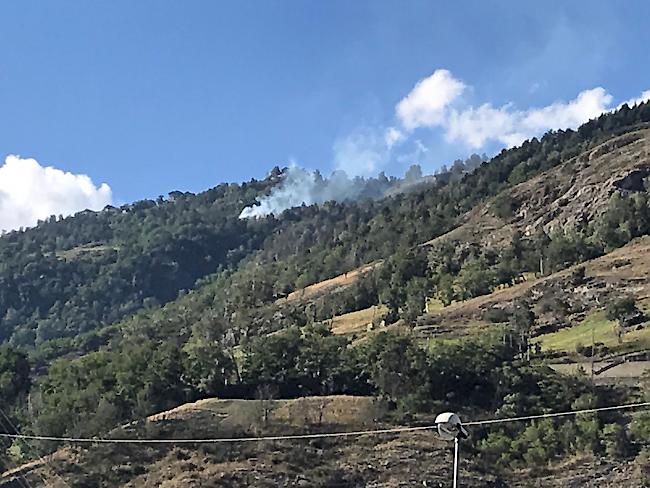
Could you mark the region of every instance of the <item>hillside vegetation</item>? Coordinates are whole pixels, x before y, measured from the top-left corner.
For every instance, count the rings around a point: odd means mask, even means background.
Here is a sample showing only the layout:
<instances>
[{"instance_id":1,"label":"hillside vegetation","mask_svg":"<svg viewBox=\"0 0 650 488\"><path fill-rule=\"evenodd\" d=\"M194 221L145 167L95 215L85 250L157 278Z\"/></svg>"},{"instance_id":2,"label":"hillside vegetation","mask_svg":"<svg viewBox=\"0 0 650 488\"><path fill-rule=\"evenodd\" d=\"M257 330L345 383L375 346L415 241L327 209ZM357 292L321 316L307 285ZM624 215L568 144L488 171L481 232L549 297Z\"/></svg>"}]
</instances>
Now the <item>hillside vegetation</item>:
<instances>
[{"instance_id":1,"label":"hillside vegetation","mask_svg":"<svg viewBox=\"0 0 650 488\"><path fill-rule=\"evenodd\" d=\"M0 407L8 416L2 428L49 435L196 435L274 432L274 428L302 431L326 426L327 405L362 396L382 408L372 412L372 421L386 426L428 418L441 410L457 410L468 417L513 416L629 402L643 399L642 378L625 385L591 383L590 377L558 374L548 363L607 358L647 350L650 264L650 103L606 114L573 131L552 132L500 154L475 169L450 172L391 197L303 206L263 218L240 219L240 212L281 182L285 174L277 168L263 181L221 185L198 195L173 192L168 197L39 223L38 227L0 237L0 353ZM476 430L467 445L477 459L464 469L480 486L498 482L517 487L517 472L542 477L571 459L599 458L608 463L627 463L638 480L650 446L650 415L619 412L562 420L562 436L556 435L559 420ZM150 450L140 456L129 450L116 470L95 460L120 458L117 451L101 448L59 453L67 480L75 486L159 486L167 465L195 474L165 482L200 485L222 472L224 481L212 485L300 482L300 478L278 478L281 470L306 470L307 460L282 443L281 454L264 448ZM362 469L351 461L368 454L336 441L316 446L319 462L311 473L319 486L353 486L370 481L390 486L391 479L438 480L431 469L424 478L390 468L405 439L395 437L376 447L389 449L375 459L383 468ZM186 420L183 413L207 409L215 422L224 415L233 420L233 411L212 410L213 396L228 400L247 419L229 431L219 420L216 431ZM54 444L15 441L0 456L1 467L14 467L60 447ZM292 413L274 418L266 409L311 396L320 421L296 424ZM434 449L411 453L413 464L436 456ZM249 460L259 456L271 463L263 475ZM204 477L179 466L211 465ZM371 414L364 410L351 423L366 425ZM69 459L80 460L86 474L75 473ZM139 426L134 432L117 428L132 421ZM353 425L337 417L328 427ZM180 420L166 430L165 418ZM141 419L170 410L146 422ZM373 450L370 439L360 444Z\"/></svg>"}]
</instances>

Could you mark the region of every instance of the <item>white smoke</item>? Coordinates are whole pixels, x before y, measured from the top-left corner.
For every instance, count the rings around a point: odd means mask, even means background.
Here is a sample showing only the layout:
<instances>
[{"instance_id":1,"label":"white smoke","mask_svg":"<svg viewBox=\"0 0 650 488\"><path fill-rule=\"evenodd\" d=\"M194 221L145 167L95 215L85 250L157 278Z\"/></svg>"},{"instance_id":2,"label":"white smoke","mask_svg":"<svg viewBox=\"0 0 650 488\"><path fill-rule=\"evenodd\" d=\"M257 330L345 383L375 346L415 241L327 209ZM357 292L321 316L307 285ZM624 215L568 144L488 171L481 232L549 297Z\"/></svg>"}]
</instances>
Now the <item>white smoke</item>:
<instances>
[{"instance_id":1,"label":"white smoke","mask_svg":"<svg viewBox=\"0 0 650 488\"><path fill-rule=\"evenodd\" d=\"M292 166L287 171L282 182L272 190L270 195L259 199L256 205L243 209L240 218L259 217L280 212L294 206L317 204L332 200L344 201L366 197L377 198L403 191L414 184L406 179L389 181L385 176L369 180L361 178L376 174L392 162L402 164L417 163L432 158L428 148L419 137L424 130L440 132L448 143L459 143L466 148L479 149L496 144L509 148L552 129L574 129L593 118L623 106L613 104L614 97L601 87L584 90L568 101L558 101L539 107L518 108L512 103L496 106L489 102L476 105L469 104L467 98L475 93L474 89L445 69L437 69L429 76L418 81L411 90L395 107L395 119L390 126L362 126L336 141L333 146L335 174L325 179L318 173ZM626 102L631 106L650 99L650 90Z\"/></svg>"},{"instance_id":2,"label":"white smoke","mask_svg":"<svg viewBox=\"0 0 650 488\"><path fill-rule=\"evenodd\" d=\"M344 171L336 170L329 178L323 178L318 171L311 172L293 165L285 170L282 181L274 187L269 195L257 199L257 203L244 209L240 215L240 219L262 217L271 214L278 215L286 209L303 205L321 204L330 201L348 201L368 199L377 199L409 191L422 185L434 183L442 175L443 181L461 177L465 173L473 171L487 157L474 155L464 161L456 160L451 170L445 170L434 175L424 175L420 166L412 163L402 178L386 177L382 172L375 178L349 177Z\"/></svg>"},{"instance_id":3,"label":"white smoke","mask_svg":"<svg viewBox=\"0 0 650 488\"><path fill-rule=\"evenodd\" d=\"M363 193L365 180L358 178L350 179L344 171L336 171L328 178L323 178L318 171L311 172L293 165L286 170L285 175L281 183L273 188L270 194L257 200L258 204L241 210L240 218L262 217L271 214L278 214L286 209L302 205L318 204L333 200L341 201L357 199Z\"/></svg>"},{"instance_id":4,"label":"white smoke","mask_svg":"<svg viewBox=\"0 0 650 488\"><path fill-rule=\"evenodd\" d=\"M104 183L97 187L87 175L74 174L52 167L41 166L35 159L24 159L10 154L0 168L0 231L7 231L36 225L37 221L56 215L70 215L85 209L100 210L112 202L112 193L110 187Z\"/></svg>"},{"instance_id":5,"label":"white smoke","mask_svg":"<svg viewBox=\"0 0 650 488\"><path fill-rule=\"evenodd\" d=\"M394 127L390 127L384 131L384 141L386 146L389 150L395 145L403 141L405 137L404 133L398 129Z\"/></svg>"},{"instance_id":6,"label":"white smoke","mask_svg":"<svg viewBox=\"0 0 650 488\"><path fill-rule=\"evenodd\" d=\"M391 147L400 140L399 133L387 132L373 128L358 128L346 137L337 140L334 144L334 164L337 170L344 171L347 175L360 176L367 176L376 175L389 161Z\"/></svg>"}]
</instances>

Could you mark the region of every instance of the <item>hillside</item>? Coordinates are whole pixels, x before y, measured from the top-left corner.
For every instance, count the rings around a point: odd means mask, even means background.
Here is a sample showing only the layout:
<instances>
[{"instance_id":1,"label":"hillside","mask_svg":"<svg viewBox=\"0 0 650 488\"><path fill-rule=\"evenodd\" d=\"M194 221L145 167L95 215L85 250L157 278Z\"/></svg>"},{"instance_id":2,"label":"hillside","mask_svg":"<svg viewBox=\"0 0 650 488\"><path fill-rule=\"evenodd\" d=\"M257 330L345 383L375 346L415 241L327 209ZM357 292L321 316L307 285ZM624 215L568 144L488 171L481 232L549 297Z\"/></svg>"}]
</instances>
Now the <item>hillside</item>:
<instances>
[{"instance_id":1,"label":"hillside","mask_svg":"<svg viewBox=\"0 0 650 488\"><path fill-rule=\"evenodd\" d=\"M632 109L623 109L586 124L577 131L551 133L496 156L462 179L446 177L379 201L333 202L288 210L276 218L240 219L241 211L282 181L282 172L277 169L265 180L241 184L223 184L198 195L176 192L155 201L143 201L97 213L87 212L61 220L52 218L31 230L9 233L0 240L0 299L1 341L28 346L96 330L143 310L155 308L176 298L181 292L200 287L201 279L213 277L215 272L236 271L244 282L259 281L257 288L246 290L258 304L394 254L398 250L426 242L456 228L473 208L479 212L482 203L510 187L571 161L581 153L591 154L604 141L650 120L648 103Z\"/></svg>"},{"instance_id":2,"label":"hillside","mask_svg":"<svg viewBox=\"0 0 650 488\"><path fill-rule=\"evenodd\" d=\"M168 197L47 222L0 238L0 375L0 409L7 414L0 428L56 436L205 436L344 429L427 421L439 411L454 410L471 419L521 415L634 402L647 398L641 363L616 377L617 361L641 360L650 347L650 253L650 103L603 115L575 131L553 132L501 153L467 174L441 176L384 198L306 205L261 218L240 219L241 213L282 183L287 174L276 168L264 181L222 185L198 195L173 192ZM58 449L52 461L77 486L101 482L109 486L245 485L252 486L296 485L335 486L398 486L400 482L441 482L449 477L432 462L449 449L433 445L427 433L351 442L335 441L267 446L129 449L102 447ZM605 412L571 419L565 437L552 434L560 425L549 421L476 431L466 448L475 456L463 474L477 486L520 486L521 476L535 476L541 486L569 486L600 478L611 486L644 476L638 468L650 453L650 415ZM14 441L0 451L0 468L9 471L61 446ZM574 374L580 365L594 362L607 376ZM273 404L272 415L260 425L259 413ZM28 476L33 484L42 473L38 467Z\"/></svg>"},{"instance_id":3,"label":"hillside","mask_svg":"<svg viewBox=\"0 0 650 488\"><path fill-rule=\"evenodd\" d=\"M626 194L647 192L650 188L648 181L650 174L650 131L646 129L627 133L609 140L559 165L505 191L484 205L478 205L463 217L459 226L449 233L437 238L497 246L509 240L516 231L528 237L542 229L548 234L563 230L572 230L584 228L591 222L597 221L605 212L611 197L617 190ZM434 240L426 244L435 244Z\"/></svg>"},{"instance_id":4,"label":"hillside","mask_svg":"<svg viewBox=\"0 0 650 488\"><path fill-rule=\"evenodd\" d=\"M423 332L430 328L430 333L435 333L435 324L444 324L446 328L461 334L466 333L465 327L472 324L490 324L485 319L486 311L497 308L505 309L518 299L527 298L536 307L540 330L559 329L575 323L590 313L600 309L614 296L633 295L643 307L650 307L650 237L642 237L604 256L587 261L579 265L585 269L585 281L577 285L570 283L571 274L578 266L557 272L544 277L532 277L522 282L509 287L496 290L492 293L454 304L419 318L419 326ZM567 313L560 321L556 310L548 307L548 302L554 300L569 304L572 313Z\"/></svg>"},{"instance_id":5,"label":"hillside","mask_svg":"<svg viewBox=\"0 0 650 488\"><path fill-rule=\"evenodd\" d=\"M183 486L221 487L232 486L309 486L313 487L370 486L385 488L400 486L447 486L451 477L452 447L429 431L336 439L317 439L306 441L273 441L250 444L219 445L139 446L93 446L87 449L65 448L44 459L0 476L0 487L7 488L25 479L31 486L76 487L101 483L109 486L169 488ZM379 399L344 396L326 396L264 402L259 401L206 399L151 416L146 421L128 426L112 434L124 438L140 432L171 438L199 436L230 437L247 433L254 435L272 435L307 432L335 432L384 428L394 425L385 421L386 407ZM584 455L536 469L521 469L509 477L488 474L472 452L465 450L460 475L464 485L476 487L504 486L515 487L537 486L547 488L594 486L605 487L642 486L638 467L631 463L622 463L607 458L596 460ZM432 418L421 417L419 423L432 422Z\"/></svg>"},{"instance_id":6,"label":"hillside","mask_svg":"<svg viewBox=\"0 0 650 488\"><path fill-rule=\"evenodd\" d=\"M423 244L423 248L433 248L447 241L463 246L474 244L496 248L505 247L516 233L531 237L542 228L548 234L567 229L573 231L599 219L606 213L612 196L618 192L628 194L645 193L650 186L647 176L650 172L650 131L642 130L617 137L559 166L501 193L494 199L474 208L461 219L462 223L452 231ZM539 328L555 329L576 323L587 314L601 308L614 296L633 295L644 307L650 307L650 291L647 280L650 270L650 262L647 258L650 248L649 240L644 237L600 257L583 262L588 280L580 286L572 286L567 283L572 267L541 277L528 276L525 280L478 297L460 301L418 319L418 330L428 334L458 336L467 334L467 326L488 327L491 322L484 320L485 312L492 308L506 309L517 299L526 299L536 305ZM557 310L539 310L552 299L570 304L577 311L563 321L558 321ZM349 314L349 328L360 332L369 322L360 311ZM495 207L505 201L509 202L509 215L498 217ZM349 277L356 278L356 272L350 272ZM360 322L355 322L355 313L359 318Z\"/></svg>"}]
</instances>

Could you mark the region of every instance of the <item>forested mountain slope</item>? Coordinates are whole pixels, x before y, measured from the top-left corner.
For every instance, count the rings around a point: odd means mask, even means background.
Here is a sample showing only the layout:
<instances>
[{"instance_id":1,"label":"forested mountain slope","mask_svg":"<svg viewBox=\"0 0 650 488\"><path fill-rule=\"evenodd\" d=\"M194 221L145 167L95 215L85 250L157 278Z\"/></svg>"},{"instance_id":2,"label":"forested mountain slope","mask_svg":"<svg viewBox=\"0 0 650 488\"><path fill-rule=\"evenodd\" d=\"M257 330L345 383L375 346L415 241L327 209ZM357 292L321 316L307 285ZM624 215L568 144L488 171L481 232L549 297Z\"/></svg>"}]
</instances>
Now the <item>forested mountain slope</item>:
<instances>
[{"instance_id":1,"label":"forested mountain slope","mask_svg":"<svg viewBox=\"0 0 650 488\"><path fill-rule=\"evenodd\" d=\"M637 388L597 388L582 377L561 377L545 365L549 355L534 348L535 342L598 311L620 325L621 335L647 327L645 296L627 282L603 279L602 263L614 250L618 260L647 241L630 241L650 234L650 208L648 195L650 103L603 115L574 131L553 132L501 153L461 178L438 177L435 181L383 199L337 202L291 208L276 216L241 220L240 212L281 182L284 173L275 169L265 181L220 186L199 195L172 193L169 198L41 223L38 227L0 237L0 309L2 340L28 349L0 347L0 382L0 405L23 430L53 435L98 435L124 423L201 398L216 397L265 400L341 394L375 396L386 402L391 421L443 409L461 409L473 415L513 415L637 400L644 396ZM620 415L575 419L570 435L544 443L554 425L543 423L478 433L471 446L487 462L476 469L505 472L532 462L555 461L578 450L630 458L644 453L649 418L633 419ZM381 311L368 326L374 332L364 339L331 333L332 318L368 309ZM559 294L540 299L548 288L571 288L608 303L586 308L582 301ZM467 326L437 341L436 326L452 327L456 316L463 326L474 320L484 326L478 339ZM28 452L16 447L0 460L8 464L17 449L25 459L52 447L39 444ZM501 291L512 295L510 300L490 300ZM235 463L240 452L223 458Z\"/></svg>"},{"instance_id":2,"label":"forested mountain slope","mask_svg":"<svg viewBox=\"0 0 650 488\"><path fill-rule=\"evenodd\" d=\"M446 235L441 236L438 240L452 240L498 246L508 242L515 233L529 238L541 231L549 235L564 232L571 234L585 231L589 226L599 222L609 208L611 196L645 195L650 189L650 130L641 129L608 139L600 145L538 175L503 191L484 205L478 205L464 216L460 225Z\"/></svg>"},{"instance_id":3,"label":"forested mountain slope","mask_svg":"<svg viewBox=\"0 0 650 488\"><path fill-rule=\"evenodd\" d=\"M0 238L0 340L22 345L33 345L55 338L76 335L115 321L140 309L154 306L177 297L179 290L193 287L196 279L236 263L253 250L258 248L274 223L270 220L246 222L239 219L238 214L243 204L252 203L257 195L273 184L273 179L241 185L221 185L197 196L178 193L171 194L169 200L144 201L118 208L108 208L101 212L84 212L62 220L51 219L23 232L13 232Z\"/></svg>"},{"instance_id":4,"label":"forested mountain slope","mask_svg":"<svg viewBox=\"0 0 650 488\"><path fill-rule=\"evenodd\" d=\"M332 276L421 243L454 229L459 218L481 201L576 156L636 124L650 121L650 106L644 104L634 109L624 108L583 125L578 131L550 133L497 156L460 181L444 181L379 201L351 203L331 203L291 209L276 218L238 219L240 212L279 180L278 171L265 181L238 185L222 185L198 195L173 192L168 200L146 201L97 213L87 212L59 221L50 220L24 232L13 232L0 239L0 340L20 345L31 345L92 330L149 307L174 299L179 291L194 288L196 280L224 268L234 268L245 256L244 268L253 261L263 281L252 292L263 301Z\"/></svg>"}]
</instances>

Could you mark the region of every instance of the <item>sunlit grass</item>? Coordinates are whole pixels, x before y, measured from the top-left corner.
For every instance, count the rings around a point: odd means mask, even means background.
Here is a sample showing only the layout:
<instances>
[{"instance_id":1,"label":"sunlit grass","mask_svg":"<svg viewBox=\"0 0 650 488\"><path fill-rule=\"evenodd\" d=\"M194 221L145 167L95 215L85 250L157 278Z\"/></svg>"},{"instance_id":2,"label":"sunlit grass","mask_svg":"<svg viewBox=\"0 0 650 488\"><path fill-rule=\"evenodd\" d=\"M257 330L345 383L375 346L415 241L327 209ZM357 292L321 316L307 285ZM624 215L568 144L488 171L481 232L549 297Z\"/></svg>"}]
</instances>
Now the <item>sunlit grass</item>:
<instances>
[{"instance_id":1,"label":"sunlit grass","mask_svg":"<svg viewBox=\"0 0 650 488\"><path fill-rule=\"evenodd\" d=\"M437 298L431 298L427 300L427 309L428 313L436 312L444 309L445 307L444 303L439 299Z\"/></svg>"},{"instance_id":2,"label":"sunlit grass","mask_svg":"<svg viewBox=\"0 0 650 488\"><path fill-rule=\"evenodd\" d=\"M349 313L334 317L331 321L331 328L333 333L342 335L356 333L362 333L366 332L368 324L370 323L376 318L380 317L386 313L387 309L384 305L377 305L370 308ZM330 321L325 321L325 323L330 323Z\"/></svg>"},{"instance_id":3,"label":"sunlit grass","mask_svg":"<svg viewBox=\"0 0 650 488\"><path fill-rule=\"evenodd\" d=\"M619 343L616 321L610 321L606 317L603 311L590 314L580 324L538 337L533 341L541 343L543 350L552 350L564 352L574 352L577 345L588 346L592 344L592 340L596 343L601 343L610 348L616 349L635 350L650 346L650 327L647 326L639 330L633 330L625 333L622 338L622 343Z\"/></svg>"},{"instance_id":4,"label":"sunlit grass","mask_svg":"<svg viewBox=\"0 0 650 488\"><path fill-rule=\"evenodd\" d=\"M468 324L464 327L462 335L452 336L445 336L425 337L420 339L419 343L421 347L430 352L438 346L450 346L457 345L465 341L481 336L484 336L489 333L495 337L501 337L503 330L503 328L499 326L488 325L482 322L473 322Z\"/></svg>"}]
</instances>

